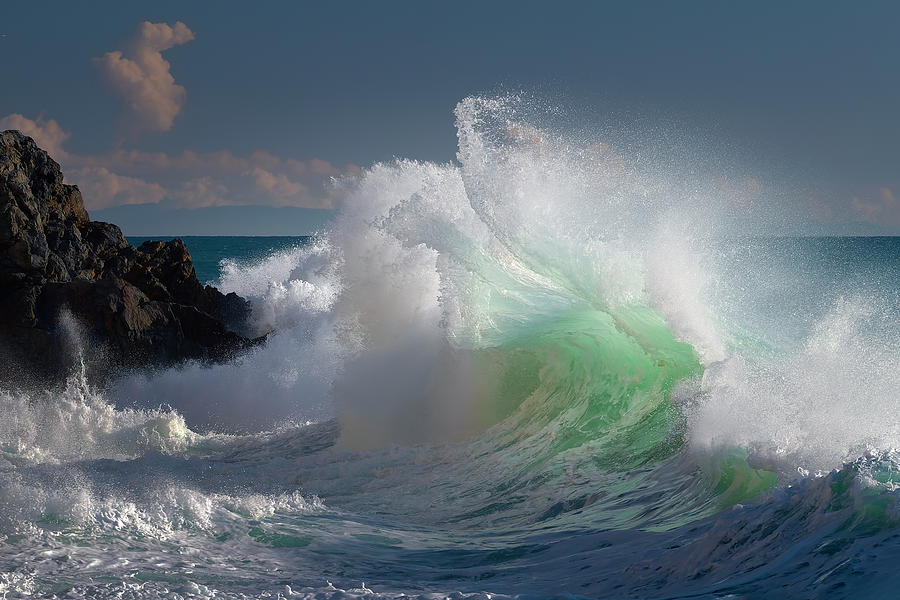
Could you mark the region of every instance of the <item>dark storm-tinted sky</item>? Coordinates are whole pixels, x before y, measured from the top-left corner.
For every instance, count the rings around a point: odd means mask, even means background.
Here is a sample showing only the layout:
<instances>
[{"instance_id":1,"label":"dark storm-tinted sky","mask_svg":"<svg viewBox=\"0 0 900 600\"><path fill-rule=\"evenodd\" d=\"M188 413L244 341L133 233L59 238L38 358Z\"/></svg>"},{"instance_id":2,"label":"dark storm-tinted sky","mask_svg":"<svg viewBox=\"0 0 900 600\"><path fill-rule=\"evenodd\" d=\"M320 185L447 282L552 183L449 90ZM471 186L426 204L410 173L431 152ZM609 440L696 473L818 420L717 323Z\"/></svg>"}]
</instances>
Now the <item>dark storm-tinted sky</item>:
<instances>
[{"instance_id":1,"label":"dark storm-tinted sky","mask_svg":"<svg viewBox=\"0 0 900 600\"><path fill-rule=\"evenodd\" d=\"M648 129L673 127L734 150L754 177L771 169L779 181L815 191L839 218L895 219L900 231L900 208L893 199L900 190L900 3L570 2L477 2L185 3L8 3L0 12L1 117L16 113L29 120L55 121L66 132L65 151L96 160L72 164L84 171L103 167L99 158L116 147L168 153L228 151L241 157L259 149L280 158L326 160L335 172L398 156L443 161L455 157L452 106L465 95L520 89L576 106L586 122L638 119ZM127 47L142 21L187 25L195 39L163 51L175 83L185 88L184 103L168 130L130 127L131 114L94 59ZM279 203L288 204L289 183L312 183L273 166L268 173L289 178ZM161 174L155 201L167 202L174 184ZM147 169L118 174L152 184L156 175ZM863 208L851 210L854 196Z\"/></svg>"}]
</instances>

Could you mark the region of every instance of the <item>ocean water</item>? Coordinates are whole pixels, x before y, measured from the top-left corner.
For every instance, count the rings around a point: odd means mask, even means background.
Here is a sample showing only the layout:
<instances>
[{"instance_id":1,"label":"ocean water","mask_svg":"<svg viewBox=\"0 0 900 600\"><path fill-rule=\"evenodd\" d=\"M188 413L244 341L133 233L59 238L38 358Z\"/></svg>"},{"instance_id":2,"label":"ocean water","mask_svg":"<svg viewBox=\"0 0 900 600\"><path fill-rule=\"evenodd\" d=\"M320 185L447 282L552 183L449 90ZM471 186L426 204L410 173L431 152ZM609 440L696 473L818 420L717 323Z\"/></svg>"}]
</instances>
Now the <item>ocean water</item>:
<instances>
[{"instance_id":1,"label":"ocean water","mask_svg":"<svg viewBox=\"0 0 900 600\"><path fill-rule=\"evenodd\" d=\"M221 273L221 260L236 260L246 264L260 261L275 253L307 243L309 236L197 236L180 236L187 246L199 281L203 284L216 284ZM171 240L175 236L140 237L130 236L126 239L131 245L140 246L143 242L151 240Z\"/></svg>"},{"instance_id":2,"label":"ocean water","mask_svg":"<svg viewBox=\"0 0 900 600\"><path fill-rule=\"evenodd\" d=\"M511 98L467 98L457 107L458 163L443 165L406 160L374 165L358 179L336 182L344 205L329 230L313 238L187 238L200 278L252 300L252 326L270 341L232 364L133 374L98 390L78 371L59 389L0 392L0 598L884 598L896 595L900 554L900 393L900 241L896 238L815 238L743 236L723 227L736 209L701 182L685 186L664 169L638 168L610 148L530 122Z\"/></svg>"}]
</instances>

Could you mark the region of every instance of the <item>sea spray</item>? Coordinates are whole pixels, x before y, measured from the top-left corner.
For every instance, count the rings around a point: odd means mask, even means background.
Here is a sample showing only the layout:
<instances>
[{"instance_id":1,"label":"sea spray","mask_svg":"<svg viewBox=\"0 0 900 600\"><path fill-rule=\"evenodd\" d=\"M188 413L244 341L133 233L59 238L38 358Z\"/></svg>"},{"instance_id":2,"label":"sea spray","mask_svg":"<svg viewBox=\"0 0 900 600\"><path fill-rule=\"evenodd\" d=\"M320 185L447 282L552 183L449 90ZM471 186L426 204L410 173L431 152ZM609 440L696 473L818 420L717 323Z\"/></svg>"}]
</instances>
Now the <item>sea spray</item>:
<instances>
[{"instance_id":1,"label":"sea spray","mask_svg":"<svg viewBox=\"0 0 900 600\"><path fill-rule=\"evenodd\" d=\"M865 298L842 298L821 318L802 345L794 351L767 356L734 356L706 371L701 388L704 400L690 411L691 438L696 445L705 447L725 444L749 449L756 461L778 470L820 473L826 472L867 453L900 447L900 406L897 395L897 370L892 368L898 355L896 312L877 307Z\"/></svg>"},{"instance_id":2,"label":"sea spray","mask_svg":"<svg viewBox=\"0 0 900 600\"><path fill-rule=\"evenodd\" d=\"M459 160L451 165L402 160L374 165L356 178L335 182L342 209L327 233L257 261L226 257L218 287L250 298L256 330L269 333L267 343L228 365L196 365L126 377L105 390L91 390L77 374L66 387L39 394L5 391L0 397L12 418L0 425L2 495L0 591L49 596L325 597L505 594L665 597L763 596L776 588L788 596L853 588L874 594L896 585L897 532L896 390L896 244L855 240L817 266L821 243L803 239L780 255L769 251L778 243L724 238L717 229L731 208L713 181L693 180L631 156L611 140L574 138L539 121L521 97L467 98L456 108Z\"/></svg>"}]
</instances>

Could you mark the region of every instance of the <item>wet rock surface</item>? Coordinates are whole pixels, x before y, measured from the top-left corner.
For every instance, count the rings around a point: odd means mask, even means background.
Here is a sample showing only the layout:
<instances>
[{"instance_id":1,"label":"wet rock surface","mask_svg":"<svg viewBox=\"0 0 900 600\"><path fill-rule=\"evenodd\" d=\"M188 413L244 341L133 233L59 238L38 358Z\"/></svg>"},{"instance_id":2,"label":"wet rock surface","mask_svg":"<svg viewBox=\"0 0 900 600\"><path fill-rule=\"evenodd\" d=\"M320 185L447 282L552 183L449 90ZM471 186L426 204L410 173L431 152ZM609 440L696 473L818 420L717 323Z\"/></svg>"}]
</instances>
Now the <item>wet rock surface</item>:
<instances>
[{"instance_id":1,"label":"wet rock surface","mask_svg":"<svg viewBox=\"0 0 900 600\"><path fill-rule=\"evenodd\" d=\"M0 132L0 381L21 381L24 376L40 379L64 377L81 353L97 377L104 377L126 368L164 366L190 359L222 361L261 341L240 335L250 311L249 303L233 293L226 295L198 281L188 250L182 240L149 241L136 248L128 244L120 229L112 224L90 221L78 187L64 184L60 166L30 138L16 131Z\"/></svg>"}]
</instances>

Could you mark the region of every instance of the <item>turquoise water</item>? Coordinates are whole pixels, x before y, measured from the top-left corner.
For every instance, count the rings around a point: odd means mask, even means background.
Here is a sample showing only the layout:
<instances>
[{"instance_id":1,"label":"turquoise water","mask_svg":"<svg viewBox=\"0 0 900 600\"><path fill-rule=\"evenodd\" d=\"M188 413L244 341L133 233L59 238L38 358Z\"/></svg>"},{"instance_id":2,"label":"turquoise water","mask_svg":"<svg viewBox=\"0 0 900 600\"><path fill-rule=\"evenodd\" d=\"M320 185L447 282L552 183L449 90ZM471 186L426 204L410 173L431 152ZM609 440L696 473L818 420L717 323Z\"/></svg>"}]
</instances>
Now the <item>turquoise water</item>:
<instances>
[{"instance_id":1,"label":"turquoise water","mask_svg":"<svg viewBox=\"0 0 900 600\"><path fill-rule=\"evenodd\" d=\"M182 236L191 255L197 276L201 283L206 284L217 281L220 275L220 261L224 258L231 258L241 261L259 260L275 252L303 244L309 239L305 236L261 236L255 237L233 236ZM127 237L128 242L136 247L148 240L169 240L174 238L162 236L163 237Z\"/></svg>"},{"instance_id":2,"label":"turquoise water","mask_svg":"<svg viewBox=\"0 0 900 600\"><path fill-rule=\"evenodd\" d=\"M468 98L457 107L458 164L442 165L406 160L374 165L356 181L344 184L342 211L320 238L187 238L201 278L251 301L251 330L269 333L266 344L225 365L188 364L164 371L127 374L104 389L93 389L78 371L64 388L0 394L0 532L0 592L10 597L118 598L883 598L895 593L900 555L900 376L900 238L738 238L710 228L708 215L731 207L692 192L686 197L595 143L585 144L522 120L507 98Z\"/></svg>"}]
</instances>

